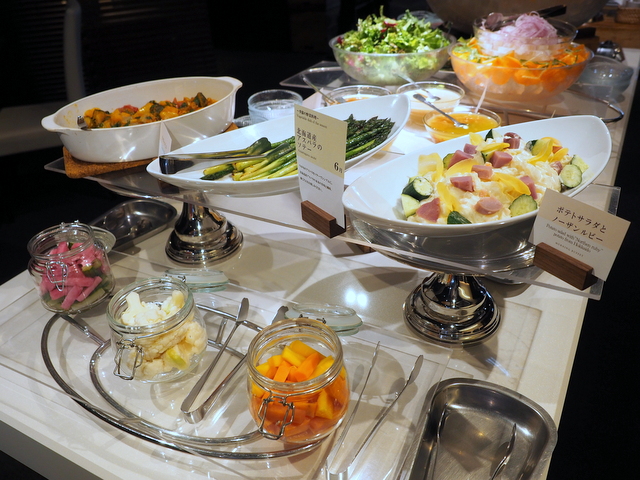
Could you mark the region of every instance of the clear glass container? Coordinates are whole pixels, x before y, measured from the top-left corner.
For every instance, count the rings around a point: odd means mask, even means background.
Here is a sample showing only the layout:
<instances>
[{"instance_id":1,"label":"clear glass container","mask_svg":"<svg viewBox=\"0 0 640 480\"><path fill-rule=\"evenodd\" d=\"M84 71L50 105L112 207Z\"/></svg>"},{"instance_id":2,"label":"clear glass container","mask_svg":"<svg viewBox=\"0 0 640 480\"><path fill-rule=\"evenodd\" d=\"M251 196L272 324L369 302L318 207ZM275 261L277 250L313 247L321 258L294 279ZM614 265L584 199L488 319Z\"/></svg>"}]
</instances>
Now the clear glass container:
<instances>
[{"instance_id":1,"label":"clear glass container","mask_svg":"<svg viewBox=\"0 0 640 480\"><path fill-rule=\"evenodd\" d=\"M307 318L297 318L278 321L262 330L251 342L247 355L249 410L264 437L299 444L310 443L328 435L337 428L347 412L350 396L349 380L344 364L342 346L336 333L321 321Z\"/></svg>"},{"instance_id":2,"label":"clear glass container","mask_svg":"<svg viewBox=\"0 0 640 480\"><path fill-rule=\"evenodd\" d=\"M193 369L200 361L206 349L207 341L206 328L202 317L195 304L192 292L184 281L170 277L146 279L129 285L116 293L109 303L107 309L107 316L111 332L111 340L115 363L114 374L122 379L146 382L158 382L175 380Z\"/></svg>"},{"instance_id":3,"label":"clear glass container","mask_svg":"<svg viewBox=\"0 0 640 480\"><path fill-rule=\"evenodd\" d=\"M392 93L388 89L383 87L370 85L351 85L337 88L328 93L327 96L337 103L340 99L345 102L349 102L354 101L372 98L380 96L390 95Z\"/></svg>"},{"instance_id":4,"label":"clear glass container","mask_svg":"<svg viewBox=\"0 0 640 480\"><path fill-rule=\"evenodd\" d=\"M45 229L30 239L27 245L31 258L28 265L28 269L39 293L43 306L47 309L58 313L75 314L91 308L106 298L113 290L115 283L107 254L108 246L97 239L91 227L78 222L65 223Z\"/></svg>"},{"instance_id":5,"label":"clear glass container","mask_svg":"<svg viewBox=\"0 0 640 480\"><path fill-rule=\"evenodd\" d=\"M410 98L411 106L410 122L416 125L422 126L425 115L430 114L436 114L437 112L422 102L412 96L417 93L423 94L425 98L441 110L448 112L458 106L465 93L464 89L457 85L445 82L431 81L423 81L404 84L397 89L396 93L406 95Z\"/></svg>"}]
</instances>

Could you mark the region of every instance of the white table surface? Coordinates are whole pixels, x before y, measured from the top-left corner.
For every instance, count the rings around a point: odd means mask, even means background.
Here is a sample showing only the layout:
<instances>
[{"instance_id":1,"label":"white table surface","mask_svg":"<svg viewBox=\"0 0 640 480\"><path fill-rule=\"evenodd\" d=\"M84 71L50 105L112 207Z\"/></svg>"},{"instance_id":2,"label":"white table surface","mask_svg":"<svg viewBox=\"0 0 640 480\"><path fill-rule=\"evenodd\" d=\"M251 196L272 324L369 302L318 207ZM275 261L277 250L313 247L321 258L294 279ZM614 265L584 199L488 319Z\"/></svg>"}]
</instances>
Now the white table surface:
<instances>
[{"instance_id":1,"label":"white table surface","mask_svg":"<svg viewBox=\"0 0 640 480\"><path fill-rule=\"evenodd\" d=\"M253 462L239 470L229 469L225 461L209 461L154 445L130 436L98 420L55 389L55 381L32 378L3 362L0 355L0 449L50 479L119 478L240 478L263 473L269 462ZM425 271L400 264L377 253L364 253L343 241L229 214L228 218L244 233L242 253L218 265L235 284L291 301L320 301L351 306L370 324L415 338L402 319L402 305L409 294L427 276ZM509 286L487 281L487 285L503 313L502 324L496 335L485 345L482 360L475 349L453 351L445 376L464 376L483 379L512 388L542 406L558 424L560 419L587 301L585 297L538 286ZM24 272L0 287L0 326L19 312L19 299L33 288L31 278ZM169 266L164 247L170 231L166 230L130 250L130 254ZM612 160L597 183L613 184L626 124L626 118L610 126L614 147ZM629 65L638 66L640 50L629 50L625 52ZM621 103L623 110L630 107L637 74L637 68L632 86ZM34 359L40 356L40 345L33 345ZM488 368L488 359L504 368Z\"/></svg>"}]
</instances>

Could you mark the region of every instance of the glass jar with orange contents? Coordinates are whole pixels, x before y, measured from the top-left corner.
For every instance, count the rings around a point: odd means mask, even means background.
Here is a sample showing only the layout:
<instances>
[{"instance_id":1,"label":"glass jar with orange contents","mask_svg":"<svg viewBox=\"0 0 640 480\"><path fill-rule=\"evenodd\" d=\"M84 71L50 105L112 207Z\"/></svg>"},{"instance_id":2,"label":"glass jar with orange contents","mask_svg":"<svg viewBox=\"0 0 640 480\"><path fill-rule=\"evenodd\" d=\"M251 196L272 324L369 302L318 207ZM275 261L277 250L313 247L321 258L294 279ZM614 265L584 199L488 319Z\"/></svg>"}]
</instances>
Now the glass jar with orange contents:
<instances>
[{"instance_id":1,"label":"glass jar with orange contents","mask_svg":"<svg viewBox=\"0 0 640 480\"><path fill-rule=\"evenodd\" d=\"M337 428L347 412L350 396L348 376L344 366L342 345L336 333L320 321L307 318L296 318L277 322L265 328L254 338L249 347L247 357L249 409L261 432L266 438L282 440L289 443L307 444L327 436Z\"/></svg>"}]
</instances>

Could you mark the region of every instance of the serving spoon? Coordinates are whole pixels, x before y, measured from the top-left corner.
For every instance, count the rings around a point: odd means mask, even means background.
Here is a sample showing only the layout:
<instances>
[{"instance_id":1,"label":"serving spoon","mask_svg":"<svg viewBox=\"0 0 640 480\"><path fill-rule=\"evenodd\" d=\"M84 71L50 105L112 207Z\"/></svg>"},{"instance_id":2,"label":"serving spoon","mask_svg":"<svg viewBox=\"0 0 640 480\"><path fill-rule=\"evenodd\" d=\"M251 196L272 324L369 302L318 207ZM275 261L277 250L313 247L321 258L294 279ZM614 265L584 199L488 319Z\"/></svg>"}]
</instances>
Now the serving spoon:
<instances>
[{"instance_id":1,"label":"serving spoon","mask_svg":"<svg viewBox=\"0 0 640 480\"><path fill-rule=\"evenodd\" d=\"M322 97L328 105L331 105L339 103L345 103L344 98L340 97L333 99L320 90L317 86L310 82L310 80L304 75L300 76L304 82L316 92L322 96Z\"/></svg>"},{"instance_id":2,"label":"serving spoon","mask_svg":"<svg viewBox=\"0 0 640 480\"><path fill-rule=\"evenodd\" d=\"M453 122L454 125L459 128L468 128L468 124L460 122L434 105L426 99L423 95L417 93L412 96L416 99L424 103Z\"/></svg>"}]
</instances>

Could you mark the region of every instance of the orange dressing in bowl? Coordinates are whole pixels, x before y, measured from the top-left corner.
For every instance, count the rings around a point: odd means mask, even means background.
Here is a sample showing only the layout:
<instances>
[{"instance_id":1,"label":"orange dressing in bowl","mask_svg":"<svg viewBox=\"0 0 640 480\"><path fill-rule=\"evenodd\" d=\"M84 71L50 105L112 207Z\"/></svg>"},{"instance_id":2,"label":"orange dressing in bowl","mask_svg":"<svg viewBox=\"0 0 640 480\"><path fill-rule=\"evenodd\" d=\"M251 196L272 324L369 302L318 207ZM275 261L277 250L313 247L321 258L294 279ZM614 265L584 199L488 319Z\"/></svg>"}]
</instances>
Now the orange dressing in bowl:
<instances>
[{"instance_id":1,"label":"orange dressing in bowl","mask_svg":"<svg viewBox=\"0 0 640 480\"><path fill-rule=\"evenodd\" d=\"M456 127L452 121L444 116L439 114L429 116L426 120L426 126L433 138L435 142L439 142L462 136L472 132L479 132L500 126L500 122L496 119L482 113L466 112L454 112L449 114L451 116L461 123L466 123L469 127Z\"/></svg>"}]
</instances>

